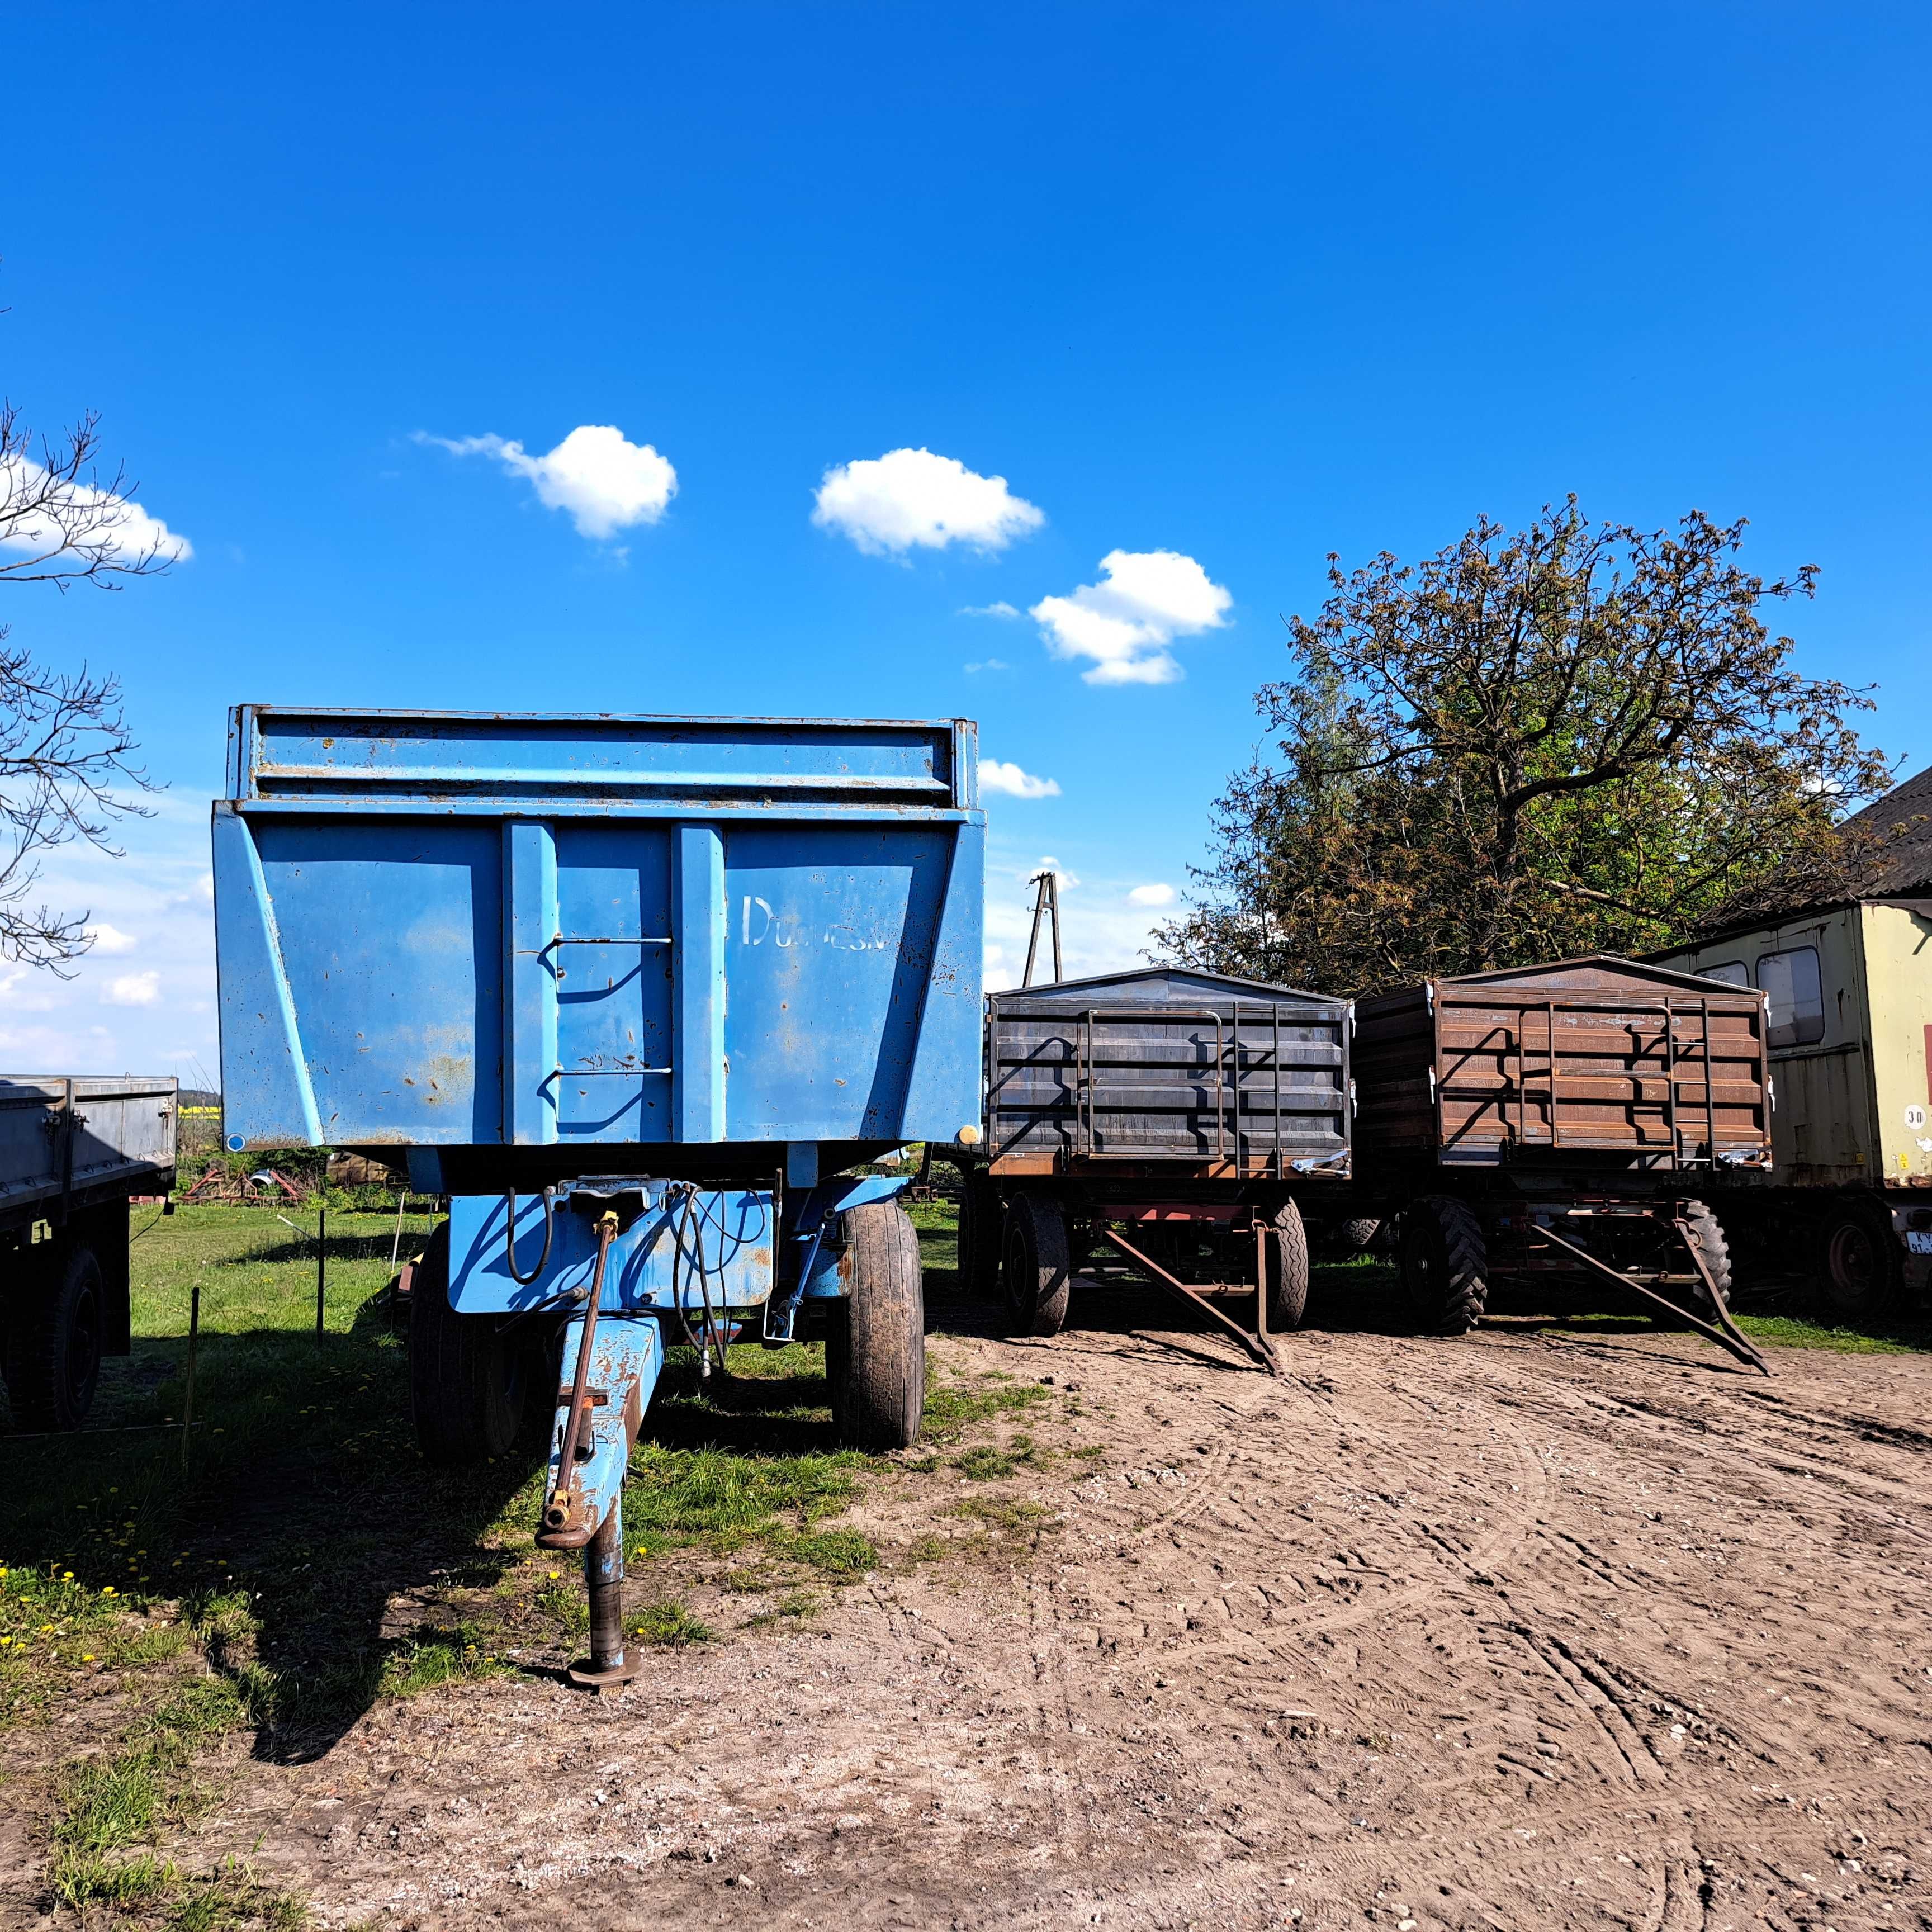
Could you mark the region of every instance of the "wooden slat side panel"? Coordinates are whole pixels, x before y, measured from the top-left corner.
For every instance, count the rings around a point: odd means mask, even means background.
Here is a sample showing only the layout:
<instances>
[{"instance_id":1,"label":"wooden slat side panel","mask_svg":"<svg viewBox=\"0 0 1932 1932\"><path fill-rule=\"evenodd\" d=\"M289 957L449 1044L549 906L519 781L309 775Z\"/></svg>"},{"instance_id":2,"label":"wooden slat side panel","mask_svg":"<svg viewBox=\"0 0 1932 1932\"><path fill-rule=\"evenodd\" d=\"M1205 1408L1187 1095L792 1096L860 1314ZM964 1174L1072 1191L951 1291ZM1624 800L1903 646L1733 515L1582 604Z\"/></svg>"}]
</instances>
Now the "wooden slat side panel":
<instances>
[{"instance_id":1,"label":"wooden slat side panel","mask_svg":"<svg viewBox=\"0 0 1932 1932\"><path fill-rule=\"evenodd\" d=\"M1426 991L1418 987L1363 1002L1358 1006L1353 1046L1353 1073L1358 1094L1354 1129L1357 1150L1366 1158L1376 1155L1432 1150L1436 1144L1435 1109L1430 1078L1434 1057L1433 1031Z\"/></svg>"},{"instance_id":2,"label":"wooden slat side panel","mask_svg":"<svg viewBox=\"0 0 1932 1932\"><path fill-rule=\"evenodd\" d=\"M992 1001L988 1041L988 1123L995 1159L1086 1153L1166 1160L1254 1159L1280 1147L1282 1159L1324 1158L1346 1148L1346 1006L1297 1000L1274 1006L1247 999L1214 1004L1220 1018L1199 1009L1164 1018L1157 1006L1144 1014L1100 1005L1087 1012L1064 1001L1051 1005L1008 994Z\"/></svg>"},{"instance_id":3,"label":"wooden slat side panel","mask_svg":"<svg viewBox=\"0 0 1932 1932\"><path fill-rule=\"evenodd\" d=\"M1441 1094L1442 1149L1458 1159L1511 1148L1711 1157L1712 1154L1768 1147L1761 1006L1754 995L1708 998L1625 983L1615 974L1598 971L1564 975L1588 984L1442 988L1438 1004L1437 1076Z\"/></svg>"}]
</instances>

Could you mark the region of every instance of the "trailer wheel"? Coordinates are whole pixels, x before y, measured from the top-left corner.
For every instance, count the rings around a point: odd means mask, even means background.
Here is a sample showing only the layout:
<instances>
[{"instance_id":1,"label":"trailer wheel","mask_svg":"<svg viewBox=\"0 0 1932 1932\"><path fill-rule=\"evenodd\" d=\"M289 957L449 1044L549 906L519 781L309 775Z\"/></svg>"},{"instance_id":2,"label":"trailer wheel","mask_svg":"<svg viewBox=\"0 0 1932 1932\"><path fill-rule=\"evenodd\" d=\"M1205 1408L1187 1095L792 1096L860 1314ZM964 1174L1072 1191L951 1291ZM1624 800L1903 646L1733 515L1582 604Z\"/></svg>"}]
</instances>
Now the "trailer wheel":
<instances>
[{"instance_id":1,"label":"trailer wheel","mask_svg":"<svg viewBox=\"0 0 1932 1932\"><path fill-rule=\"evenodd\" d=\"M102 1270L93 1249L84 1242L58 1246L18 1294L8 1327L4 1376L16 1428L24 1432L66 1430L78 1427L89 1411L98 1385L104 1342L104 1291Z\"/></svg>"},{"instance_id":2,"label":"trailer wheel","mask_svg":"<svg viewBox=\"0 0 1932 1932\"><path fill-rule=\"evenodd\" d=\"M1070 1298L1071 1273L1065 1218L1058 1203L1022 1193L1011 1203L1005 1220L1002 1276L1012 1333L1025 1336L1048 1336L1058 1334L1064 1325Z\"/></svg>"},{"instance_id":3,"label":"trailer wheel","mask_svg":"<svg viewBox=\"0 0 1932 1932\"><path fill-rule=\"evenodd\" d=\"M1712 1209L1702 1201L1691 1200L1684 1202L1682 1217L1719 1293L1728 1306L1732 1286L1732 1270L1729 1244L1722 1227ZM1694 1303L1699 1313L1715 1313L1701 1280L1692 1289Z\"/></svg>"},{"instance_id":4,"label":"trailer wheel","mask_svg":"<svg viewBox=\"0 0 1932 1932\"><path fill-rule=\"evenodd\" d=\"M1827 1212L1820 1230L1820 1269L1827 1297L1838 1311L1856 1317L1883 1314L1894 1306L1902 1295L1904 1276L1902 1250L1888 1210L1882 1203L1853 1198L1837 1203Z\"/></svg>"},{"instance_id":5,"label":"trailer wheel","mask_svg":"<svg viewBox=\"0 0 1932 1932\"><path fill-rule=\"evenodd\" d=\"M500 1331L495 1316L460 1315L448 1303L450 1230L446 1220L432 1232L412 1280L409 1352L411 1409L418 1445L427 1461L441 1466L458 1466L506 1454L514 1446L524 1418L530 1351Z\"/></svg>"},{"instance_id":6,"label":"trailer wheel","mask_svg":"<svg viewBox=\"0 0 1932 1932\"><path fill-rule=\"evenodd\" d=\"M1454 1197L1430 1196L1416 1200L1403 1214L1398 1261L1403 1286L1428 1331L1448 1336L1464 1334L1473 1327L1485 1311L1487 1293L1486 1244L1480 1222L1468 1206Z\"/></svg>"},{"instance_id":7,"label":"trailer wheel","mask_svg":"<svg viewBox=\"0 0 1932 1932\"><path fill-rule=\"evenodd\" d=\"M1002 1206L990 1174L981 1168L968 1168L964 1173L958 1214L957 1281L962 1294L986 1298L995 1292L999 1268Z\"/></svg>"},{"instance_id":8,"label":"trailer wheel","mask_svg":"<svg viewBox=\"0 0 1932 1932\"><path fill-rule=\"evenodd\" d=\"M925 1332L922 1274L917 1235L909 1216L896 1200L863 1204L844 1212L844 1270L850 1289L832 1312L826 1342L826 1370L834 1418L842 1439L857 1447L876 1450L908 1448L919 1437L925 1394Z\"/></svg>"},{"instance_id":9,"label":"trailer wheel","mask_svg":"<svg viewBox=\"0 0 1932 1932\"><path fill-rule=\"evenodd\" d=\"M1334 1238L1338 1260L1351 1261L1369 1250L1384 1226L1381 1220L1372 1217L1356 1217L1344 1221L1336 1226Z\"/></svg>"},{"instance_id":10,"label":"trailer wheel","mask_svg":"<svg viewBox=\"0 0 1932 1932\"><path fill-rule=\"evenodd\" d=\"M1286 1332L1300 1327L1305 1314L1310 1284L1310 1258L1307 1234L1298 1204L1292 1199L1282 1202L1268 1223L1263 1252L1266 1270L1268 1326L1272 1332Z\"/></svg>"}]
</instances>

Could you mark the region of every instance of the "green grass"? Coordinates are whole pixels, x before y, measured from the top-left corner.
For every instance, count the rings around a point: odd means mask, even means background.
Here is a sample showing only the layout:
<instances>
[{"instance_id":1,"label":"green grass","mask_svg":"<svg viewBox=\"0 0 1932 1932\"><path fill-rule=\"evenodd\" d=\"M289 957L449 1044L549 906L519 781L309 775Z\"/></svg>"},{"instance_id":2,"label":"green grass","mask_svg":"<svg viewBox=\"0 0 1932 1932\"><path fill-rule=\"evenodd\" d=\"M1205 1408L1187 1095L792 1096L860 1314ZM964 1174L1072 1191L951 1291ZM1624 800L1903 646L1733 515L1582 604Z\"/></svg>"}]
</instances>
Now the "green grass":
<instances>
[{"instance_id":1,"label":"green grass","mask_svg":"<svg viewBox=\"0 0 1932 1932\"><path fill-rule=\"evenodd\" d=\"M1005 1412L1022 1412L1048 1401L1052 1391L1038 1384L1019 1384L998 1372L984 1372L974 1383L954 1382L929 1388L924 1412L924 1440L939 1444L957 1439L968 1429Z\"/></svg>"},{"instance_id":2,"label":"green grass","mask_svg":"<svg viewBox=\"0 0 1932 1932\"><path fill-rule=\"evenodd\" d=\"M651 1645L662 1647L680 1647L712 1642L714 1634L682 1604L672 1600L651 1604L627 1616L625 1626L626 1634Z\"/></svg>"},{"instance_id":3,"label":"green grass","mask_svg":"<svg viewBox=\"0 0 1932 1932\"><path fill-rule=\"evenodd\" d=\"M1932 1332L1902 1327L1892 1332L1830 1325L1800 1316L1734 1315L1738 1326L1750 1340L1769 1347L1820 1349L1846 1353L1910 1354L1932 1348Z\"/></svg>"},{"instance_id":4,"label":"green grass","mask_svg":"<svg viewBox=\"0 0 1932 1932\"><path fill-rule=\"evenodd\" d=\"M641 1443L633 1456L623 1505L627 1540L646 1550L700 1540L723 1553L778 1532L782 1514L803 1528L848 1507L859 1491L859 1473L868 1466L868 1459L855 1452L842 1451L788 1456L760 1456L708 1447L682 1450Z\"/></svg>"},{"instance_id":5,"label":"green grass","mask_svg":"<svg viewBox=\"0 0 1932 1932\"><path fill-rule=\"evenodd\" d=\"M814 1616L822 1606L820 1600L807 1591L796 1591L784 1595L766 1611L754 1615L746 1621L746 1628L763 1628L785 1620L802 1622Z\"/></svg>"},{"instance_id":6,"label":"green grass","mask_svg":"<svg viewBox=\"0 0 1932 1932\"><path fill-rule=\"evenodd\" d=\"M476 1624L464 1622L450 1628L424 1624L393 1647L385 1658L380 1683L382 1695L405 1698L452 1682L473 1681L504 1674L508 1664L486 1647L487 1640Z\"/></svg>"}]
</instances>

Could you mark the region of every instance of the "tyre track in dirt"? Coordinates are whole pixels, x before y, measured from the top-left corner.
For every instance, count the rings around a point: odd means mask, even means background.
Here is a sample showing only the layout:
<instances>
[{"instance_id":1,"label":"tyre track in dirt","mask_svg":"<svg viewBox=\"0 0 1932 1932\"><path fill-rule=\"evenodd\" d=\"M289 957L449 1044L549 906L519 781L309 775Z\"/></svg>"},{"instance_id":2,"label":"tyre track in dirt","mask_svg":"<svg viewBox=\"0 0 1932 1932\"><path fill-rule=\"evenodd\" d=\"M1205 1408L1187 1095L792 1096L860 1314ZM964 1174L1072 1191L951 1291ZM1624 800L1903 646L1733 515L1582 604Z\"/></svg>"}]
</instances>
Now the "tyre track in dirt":
<instances>
[{"instance_id":1,"label":"tyre track in dirt","mask_svg":"<svg viewBox=\"0 0 1932 1932\"><path fill-rule=\"evenodd\" d=\"M1288 1380L1217 1364L1212 1337L1086 1329L1040 1344L956 1337L937 1346L960 1370L1076 1379L1106 1449L1096 1476L1065 1459L1014 1492L1058 1514L1026 1559L993 1570L884 1574L844 1598L820 1634L762 1637L670 1655L624 1699L596 1707L538 1682L474 1687L377 1710L317 1766L255 1768L205 1840L316 1892L326 1924L547 1925L574 1905L608 1926L757 1924L1488 1928L1932 1927L1932 1583L1922 1418L1932 1412L1932 1362L1779 1354L1778 1388L1755 1394L1676 1336L1589 1348L1534 1345L1504 1330L1448 1344L1370 1334L1287 1337Z\"/></svg>"}]
</instances>

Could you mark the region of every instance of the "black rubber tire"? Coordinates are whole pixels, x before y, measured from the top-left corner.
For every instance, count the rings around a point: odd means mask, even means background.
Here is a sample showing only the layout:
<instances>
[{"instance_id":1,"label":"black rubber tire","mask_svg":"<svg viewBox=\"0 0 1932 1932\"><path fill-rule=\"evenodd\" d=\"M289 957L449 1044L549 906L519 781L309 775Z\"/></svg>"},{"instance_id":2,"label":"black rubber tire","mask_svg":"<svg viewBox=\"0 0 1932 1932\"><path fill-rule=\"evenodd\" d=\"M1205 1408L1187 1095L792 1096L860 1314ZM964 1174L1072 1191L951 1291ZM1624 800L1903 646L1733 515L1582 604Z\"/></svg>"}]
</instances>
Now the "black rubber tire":
<instances>
[{"instance_id":1,"label":"black rubber tire","mask_svg":"<svg viewBox=\"0 0 1932 1932\"><path fill-rule=\"evenodd\" d=\"M28 1279L14 1298L8 1321L4 1370L16 1429L25 1433L77 1429L91 1408L98 1383L106 1312L103 1272L92 1247L82 1242L59 1244L38 1267L30 1262Z\"/></svg>"},{"instance_id":2,"label":"black rubber tire","mask_svg":"<svg viewBox=\"0 0 1932 1932\"><path fill-rule=\"evenodd\" d=\"M1072 1276L1064 1214L1057 1202L1022 1193L1010 1203L1005 1218L1000 1273L1012 1334L1021 1336L1047 1337L1059 1334L1064 1325L1070 1303Z\"/></svg>"},{"instance_id":3,"label":"black rubber tire","mask_svg":"<svg viewBox=\"0 0 1932 1932\"><path fill-rule=\"evenodd\" d=\"M908 1448L919 1438L925 1394L925 1330L922 1272L917 1233L898 1201L867 1203L846 1210L842 1216L845 1250L841 1267L849 1289L828 1330L826 1361L835 1419L842 1439L856 1447L876 1450Z\"/></svg>"},{"instance_id":4,"label":"black rubber tire","mask_svg":"<svg viewBox=\"0 0 1932 1932\"><path fill-rule=\"evenodd\" d=\"M1271 1333L1287 1333L1299 1328L1305 1316L1310 1277L1310 1256L1307 1233L1297 1204L1292 1199L1281 1202L1269 1222L1263 1252L1268 1280L1268 1324Z\"/></svg>"},{"instance_id":5,"label":"black rubber tire","mask_svg":"<svg viewBox=\"0 0 1932 1932\"><path fill-rule=\"evenodd\" d=\"M964 1296L988 1299L998 1292L1003 1207L991 1177L982 1168L968 1168L964 1172L958 1211L957 1280L958 1291Z\"/></svg>"},{"instance_id":6,"label":"black rubber tire","mask_svg":"<svg viewBox=\"0 0 1932 1932\"><path fill-rule=\"evenodd\" d=\"M525 1414L531 1353L519 1335L502 1334L495 1315L463 1316L450 1309L448 1298L449 1232L446 1220L432 1232L414 1275L410 1304L410 1378L412 1414L419 1448L427 1460L438 1466L462 1466L507 1454L517 1442Z\"/></svg>"},{"instance_id":7,"label":"black rubber tire","mask_svg":"<svg viewBox=\"0 0 1932 1932\"><path fill-rule=\"evenodd\" d=\"M1864 1318L1885 1315L1894 1309L1904 1295L1904 1252L1888 1209L1882 1201L1850 1196L1832 1204L1820 1222L1817 1263L1824 1292L1835 1310L1850 1316Z\"/></svg>"},{"instance_id":8,"label":"black rubber tire","mask_svg":"<svg viewBox=\"0 0 1932 1932\"><path fill-rule=\"evenodd\" d=\"M1335 1225L1333 1239L1339 1261L1351 1261L1367 1251L1383 1226L1380 1220L1372 1217L1355 1217Z\"/></svg>"},{"instance_id":9,"label":"black rubber tire","mask_svg":"<svg viewBox=\"0 0 1932 1932\"><path fill-rule=\"evenodd\" d=\"M1724 1230L1712 1209L1702 1201L1692 1200L1683 1203L1683 1218L1696 1245L1700 1256L1727 1308L1732 1286L1732 1268L1730 1246ZM1708 1293L1700 1280L1691 1289L1694 1311L1702 1315L1714 1315Z\"/></svg>"},{"instance_id":10,"label":"black rubber tire","mask_svg":"<svg viewBox=\"0 0 1932 1932\"><path fill-rule=\"evenodd\" d=\"M1486 1310L1486 1244L1479 1218L1466 1204L1453 1196L1430 1196L1417 1199L1403 1212L1398 1259L1402 1284L1426 1332L1458 1336L1472 1329Z\"/></svg>"}]
</instances>

